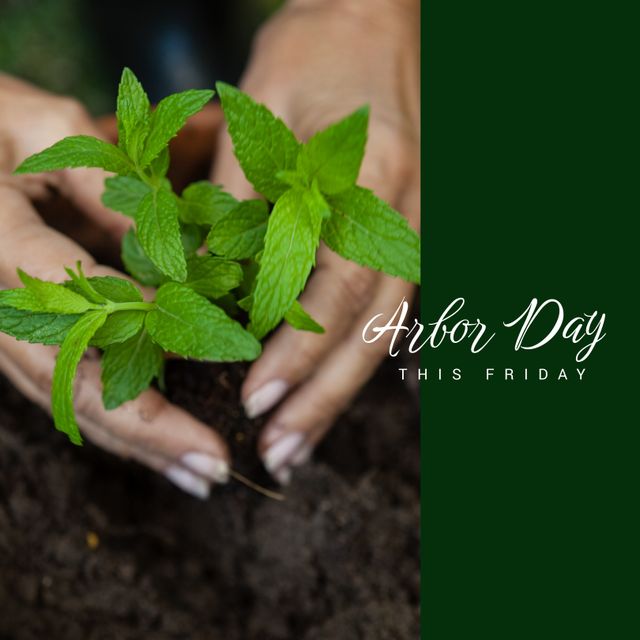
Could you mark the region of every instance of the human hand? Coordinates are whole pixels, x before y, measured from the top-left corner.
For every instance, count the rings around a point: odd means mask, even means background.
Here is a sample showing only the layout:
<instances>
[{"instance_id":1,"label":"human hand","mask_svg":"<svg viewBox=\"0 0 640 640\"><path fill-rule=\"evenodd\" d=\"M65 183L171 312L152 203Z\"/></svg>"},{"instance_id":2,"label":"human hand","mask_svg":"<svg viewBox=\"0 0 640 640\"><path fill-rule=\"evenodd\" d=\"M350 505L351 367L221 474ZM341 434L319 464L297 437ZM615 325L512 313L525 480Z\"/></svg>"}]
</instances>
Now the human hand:
<instances>
[{"instance_id":1,"label":"human hand","mask_svg":"<svg viewBox=\"0 0 640 640\"><path fill-rule=\"evenodd\" d=\"M0 288L20 286L16 266L42 279L57 281L67 279L63 266L71 266L80 260L87 275L113 275L125 277L112 269L98 265L86 251L63 235L45 225L32 206L25 192L38 196L51 183L60 189L99 226L118 238L130 224L127 219L105 209L99 202L106 173L98 170L77 170L24 178L11 176L9 172L26 157L69 135L86 134L101 137L88 115L76 102L53 96L6 76L0 76ZM169 403L156 391L150 390L114 411L106 411L102 405L99 360L88 355L79 367L75 393L77 418L84 435L99 446L123 457L132 458L163 474L187 492L203 498L208 495L211 482L223 482L227 480L229 455L226 445L214 431L185 412ZM56 353L56 348L20 342L0 333L0 369L27 397L49 410L51 385Z\"/></svg>"},{"instance_id":2,"label":"human hand","mask_svg":"<svg viewBox=\"0 0 640 640\"><path fill-rule=\"evenodd\" d=\"M419 3L415 0L293 0L264 27L256 39L251 59L241 85L253 98L265 103L303 139L366 103L371 107L369 140L358 183L371 189L406 216L417 230L420 214L419 129ZM251 418L266 412L287 396L265 426L258 443L266 468L282 483L288 482L292 467L304 462L338 416L376 369L389 347L382 339L369 346L362 341L361 332L368 319L377 314L392 315L403 297L410 300L415 290L412 284L355 265L321 246L317 258L317 266L301 299L304 308L327 329L323 335L297 331L285 324L269 340L260 359L252 365L241 392L246 411ZM234 158L230 138L225 135L220 141L212 178L239 198L256 197Z\"/></svg>"}]
</instances>

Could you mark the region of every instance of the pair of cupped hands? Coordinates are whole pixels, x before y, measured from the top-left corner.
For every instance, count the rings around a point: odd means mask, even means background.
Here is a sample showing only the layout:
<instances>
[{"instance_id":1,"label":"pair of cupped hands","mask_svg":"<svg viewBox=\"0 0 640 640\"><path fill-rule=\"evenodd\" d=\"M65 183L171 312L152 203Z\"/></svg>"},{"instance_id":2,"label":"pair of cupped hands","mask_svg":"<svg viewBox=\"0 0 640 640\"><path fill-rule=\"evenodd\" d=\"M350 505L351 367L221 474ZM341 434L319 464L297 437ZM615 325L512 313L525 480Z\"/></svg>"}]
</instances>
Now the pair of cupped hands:
<instances>
[{"instance_id":1,"label":"pair of cupped hands","mask_svg":"<svg viewBox=\"0 0 640 640\"><path fill-rule=\"evenodd\" d=\"M380 2L380 11L369 11L375 3L302 1L290 3L260 30L241 86L254 98L266 104L303 139L364 104L371 105L369 141L358 183L371 189L407 216L414 229L419 227L419 96L417 27L408 2ZM413 285L349 263L321 245L315 270L301 299L305 309L327 329L319 335L282 326L268 339L262 355L251 367L240 394L247 416L256 417L275 409L260 433L258 451L267 469L280 483L288 483L293 467L304 463L337 417L371 375L387 351L386 343L364 344L361 329L374 314L391 315L402 299L412 297ZM10 172L27 157L72 134L103 136L83 107L72 99L55 96L8 76L0 75L0 288L18 287L17 266L34 276L54 281L66 280L65 267L81 261L87 275L120 275L111 268L100 265L74 241L44 224L31 203L54 187L115 242L119 242L131 221L106 208L100 202L105 173L99 170L79 169L38 176L13 177ZM227 444L215 431L152 390L115 410L106 411L102 405L99 361L89 356L81 363L75 395L78 421L85 436L104 449L147 465L193 495L207 498L212 484L227 481L231 462ZM0 333L0 369L29 398L47 409L56 352L55 348L24 343ZM220 132L211 179L240 199L255 196L234 157L229 136Z\"/></svg>"}]
</instances>

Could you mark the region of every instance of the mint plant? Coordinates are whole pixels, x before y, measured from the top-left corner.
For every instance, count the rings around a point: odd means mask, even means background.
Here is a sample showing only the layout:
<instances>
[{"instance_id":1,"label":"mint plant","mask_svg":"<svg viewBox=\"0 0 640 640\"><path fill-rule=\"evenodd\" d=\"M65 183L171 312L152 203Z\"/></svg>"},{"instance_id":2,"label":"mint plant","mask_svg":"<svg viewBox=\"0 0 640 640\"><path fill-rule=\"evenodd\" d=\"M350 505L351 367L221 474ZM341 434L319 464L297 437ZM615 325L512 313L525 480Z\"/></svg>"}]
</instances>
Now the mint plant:
<instances>
[{"instance_id":1,"label":"mint plant","mask_svg":"<svg viewBox=\"0 0 640 640\"><path fill-rule=\"evenodd\" d=\"M143 88L130 69L123 70L117 99L118 145L87 136L70 136L22 162L15 173L33 173L79 167L96 167L117 174L106 179L102 201L108 207L133 219L133 226L123 239L121 257L126 270L141 285L157 288L154 301L144 301L141 290L129 280L112 277L86 277L80 264L66 270L70 279L60 284L42 281L18 270L24 288L0 291L0 331L29 342L60 346L52 383L52 409L55 425L77 444L82 442L73 409L73 382L79 362L88 346L102 350L103 403L110 410L140 395L156 378L163 387L163 366L167 352L194 359L220 362L254 360L261 352L260 340L283 320L298 329L322 333L323 329L304 309L298 300L314 265L320 240L340 255L359 264L418 283L420 240L403 217L369 190L355 185L365 151L369 109L362 108L301 144L280 118L239 90L223 83L216 84L237 158L245 174L261 198L239 201L220 187L204 181L191 184L178 195L166 177L170 162L169 142L195 113L213 98L213 90L191 90L166 97L153 109Z\"/></svg>"}]
</instances>

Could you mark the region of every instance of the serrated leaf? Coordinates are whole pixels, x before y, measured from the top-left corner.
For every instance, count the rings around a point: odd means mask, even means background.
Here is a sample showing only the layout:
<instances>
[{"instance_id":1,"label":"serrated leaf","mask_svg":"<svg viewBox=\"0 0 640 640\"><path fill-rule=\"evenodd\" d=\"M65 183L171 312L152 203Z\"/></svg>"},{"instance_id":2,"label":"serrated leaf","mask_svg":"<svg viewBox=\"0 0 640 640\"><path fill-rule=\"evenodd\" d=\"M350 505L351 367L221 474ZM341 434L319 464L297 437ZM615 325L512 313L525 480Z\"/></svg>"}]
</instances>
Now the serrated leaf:
<instances>
[{"instance_id":1,"label":"serrated leaf","mask_svg":"<svg viewBox=\"0 0 640 640\"><path fill-rule=\"evenodd\" d=\"M174 194L166 190L162 189L157 191L153 191L146 195L141 202L136 216L137 236L141 246L147 256L160 271L174 280L183 281L186 277L186 264L179 223L177 203Z\"/></svg>"},{"instance_id":2,"label":"serrated leaf","mask_svg":"<svg viewBox=\"0 0 640 640\"><path fill-rule=\"evenodd\" d=\"M63 285L32 278L22 271L18 270L19 275L26 288L0 291L0 304L18 309L40 313L50 313L71 315L84 313L88 310L96 308L95 304L91 303L82 296L68 289Z\"/></svg>"},{"instance_id":3,"label":"serrated leaf","mask_svg":"<svg viewBox=\"0 0 640 640\"><path fill-rule=\"evenodd\" d=\"M160 374L163 364L163 354L161 348L154 344L146 330L141 332L124 342L112 345L106 348L102 358L103 404L107 410L112 410L126 402L134 399L149 387L153 379Z\"/></svg>"},{"instance_id":4,"label":"serrated leaf","mask_svg":"<svg viewBox=\"0 0 640 640\"><path fill-rule=\"evenodd\" d=\"M144 252L138 240L134 230L130 229L124 237L122 242L121 255L122 260L127 272L143 285L148 286L158 286L166 280L166 276L154 265Z\"/></svg>"},{"instance_id":5,"label":"serrated leaf","mask_svg":"<svg viewBox=\"0 0 640 640\"><path fill-rule=\"evenodd\" d=\"M137 211L143 198L151 191L150 187L137 178L126 176L116 176L105 179L105 190L102 195L102 202L106 207L135 219Z\"/></svg>"},{"instance_id":6,"label":"serrated leaf","mask_svg":"<svg viewBox=\"0 0 640 640\"><path fill-rule=\"evenodd\" d=\"M206 103L210 101L214 94L213 90L189 90L171 95L161 100L151 115L149 130L144 150L140 160L140 166L143 168L149 165L163 150L184 125L187 119L202 109Z\"/></svg>"},{"instance_id":7,"label":"serrated leaf","mask_svg":"<svg viewBox=\"0 0 640 640\"><path fill-rule=\"evenodd\" d=\"M184 284L201 295L213 299L220 298L239 285L243 277L242 267L236 262L221 258L209 256L193 256L187 261L188 275Z\"/></svg>"},{"instance_id":8,"label":"serrated leaf","mask_svg":"<svg viewBox=\"0 0 640 640\"><path fill-rule=\"evenodd\" d=\"M254 299L250 314L252 332L260 339L279 323L303 289L315 260L323 214L323 202L314 192L297 189L290 189L277 201L270 217L265 240L265 246L259 269L253 294Z\"/></svg>"},{"instance_id":9,"label":"serrated leaf","mask_svg":"<svg viewBox=\"0 0 640 640\"><path fill-rule=\"evenodd\" d=\"M347 259L367 267L420 284L420 238L403 216L369 190L357 186L328 199L332 212L332 216L323 223L322 238L331 249Z\"/></svg>"},{"instance_id":10,"label":"serrated leaf","mask_svg":"<svg viewBox=\"0 0 640 640\"><path fill-rule=\"evenodd\" d=\"M91 341L90 345L103 349L112 344L123 342L138 334L143 326L146 312L134 310L116 311L109 315L102 327L96 332Z\"/></svg>"},{"instance_id":11,"label":"serrated leaf","mask_svg":"<svg viewBox=\"0 0 640 640\"><path fill-rule=\"evenodd\" d=\"M122 149L136 162L140 156L149 130L150 104L147 95L139 81L130 69L125 67L120 80L117 101L118 146Z\"/></svg>"},{"instance_id":12,"label":"serrated leaf","mask_svg":"<svg viewBox=\"0 0 640 640\"><path fill-rule=\"evenodd\" d=\"M256 255L263 247L269 214L266 202L259 200L249 200L241 202L222 217L212 228L207 239L208 248L216 254L233 259L245 259Z\"/></svg>"},{"instance_id":13,"label":"serrated leaf","mask_svg":"<svg viewBox=\"0 0 640 640\"><path fill-rule=\"evenodd\" d=\"M363 160L367 136L369 109L364 106L342 120L317 133L302 147L297 160L297 169L311 183L316 180L321 191L327 194L339 193L355 184Z\"/></svg>"},{"instance_id":14,"label":"serrated leaf","mask_svg":"<svg viewBox=\"0 0 640 640\"><path fill-rule=\"evenodd\" d=\"M145 325L154 341L167 351L174 352L186 357L204 360L223 361L253 360L259 355L261 348L259 342L238 323L231 319L218 307L186 286L175 283L167 283L158 290L156 300L156 308L148 313Z\"/></svg>"},{"instance_id":15,"label":"serrated leaf","mask_svg":"<svg viewBox=\"0 0 640 640\"><path fill-rule=\"evenodd\" d=\"M155 177L159 177L164 178L169 170L170 162L170 151L167 145L160 153L151 163L151 169L152 173Z\"/></svg>"},{"instance_id":16,"label":"serrated leaf","mask_svg":"<svg viewBox=\"0 0 640 640\"><path fill-rule=\"evenodd\" d=\"M76 373L77 367L94 333L100 328L107 318L106 310L89 311L72 326L64 340L56 360L52 385L52 412L55 425L57 429L67 434L72 443L79 445L83 443L74 414L73 397L73 384Z\"/></svg>"},{"instance_id":17,"label":"serrated leaf","mask_svg":"<svg viewBox=\"0 0 640 640\"><path fill-rule=\"evenodd\" d=\"M47 345L58 345L62 343L68 332L81 316L77 315L66 315L46 313L36 313L0 305L0 331L19 340Z\"/></svg>"},{"instance_id":18,"label":"serrated leaf","mask_svg":"<svg viewBox=\"0 0 640 640\"><path fill-rule=\"evenodd\" d=\"M190 184L182 193L180 203L180 219L185 223L204 225L212 225L224 215L236 206L238 202L232 195L226 192L220 187L207 181L201 181Z\"/></svg>"},{"instance_id":19,"label":"serrated leaf","mask_svg":"<svg viewBox=\"0 0 640 640\"><path fill-rule=\"evenodd\" d=\"M133 168L131 162L121 149L111 144L90 136L80 135L65 138L46 149L29 157L13 172L17 174L35 173L53 171L69 168L86 167L101 168L107 171L122 174L128 174Z\"/></svg>"},{"instance_id":20,"label":"serrated leaf","mask_svg":"<svg viewBox=\"0 0 640 640\"><path fill-rule=\"evenodd\" d=\"M296 300L285 315L286 322L294 328L300 330L321 334L325 333L324 328L307 313L300 303Z\"/></svg>"},{"instance_id":21,"label":"serrated leaf","mask_svg":"<svg viewBox=\"0 0 640 640\"><path fill-rule=\"evenodd\" d=\"M220 97L229 132L233 142L234 152L247 178L258 192L262 194L271 202L275 202L290 186L276 177L279 171L294 171L300 146L294 135L281 119L275 117L267 107L256 102L246 94L227 84L218 82L216 86Z\"/></svg>"}]
</instances>

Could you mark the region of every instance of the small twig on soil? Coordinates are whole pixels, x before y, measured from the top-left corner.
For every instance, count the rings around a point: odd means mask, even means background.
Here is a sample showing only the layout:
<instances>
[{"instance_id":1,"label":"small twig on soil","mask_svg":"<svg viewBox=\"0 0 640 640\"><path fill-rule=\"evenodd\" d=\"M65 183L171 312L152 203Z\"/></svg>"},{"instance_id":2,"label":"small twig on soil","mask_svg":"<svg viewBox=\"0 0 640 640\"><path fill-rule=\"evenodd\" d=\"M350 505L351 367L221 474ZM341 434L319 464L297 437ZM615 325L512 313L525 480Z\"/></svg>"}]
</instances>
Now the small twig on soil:
<instances>
[{"instance_id":1,"label":"small twig on soil","mask_svg":"<svg viewBox=\"0 0 640 640\"><path fill-rule=\"evenodd\" d=\"M230 476L248 487L261 494L274 500L283 501L286 499L284 495L280 493L264 488L238 472L230 468L229 472Z\"/></svg>"}]
</instances>

